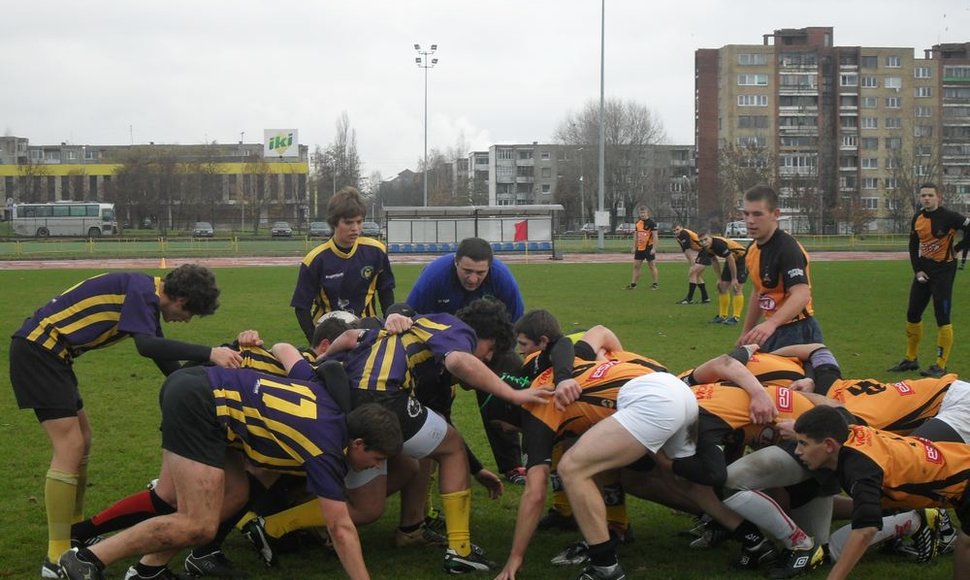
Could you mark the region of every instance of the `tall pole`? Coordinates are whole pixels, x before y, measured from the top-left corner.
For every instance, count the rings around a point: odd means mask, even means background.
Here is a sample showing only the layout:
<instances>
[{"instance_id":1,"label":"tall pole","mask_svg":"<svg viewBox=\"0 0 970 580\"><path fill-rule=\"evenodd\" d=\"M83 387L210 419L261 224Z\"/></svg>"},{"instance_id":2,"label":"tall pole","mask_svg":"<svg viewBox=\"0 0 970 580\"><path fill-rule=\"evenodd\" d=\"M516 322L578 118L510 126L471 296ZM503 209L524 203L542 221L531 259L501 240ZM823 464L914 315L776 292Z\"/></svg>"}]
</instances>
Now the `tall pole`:
<instances>
[{"instance_id":1,"label":"tall pole","mask_svg":"<svg viewBox=\"0 0 970 580\"><path fill-rule=\"evenodd\" d=\"M600 90L599 136L599 165L598 188L598 204L600 213L604 211L605 195L605 101L604 95L605 77L605 0L601 0L601 67ZM604 249L604 232L602 228L597 228L598 232L598 249Z\"/></svg>"},{"instance_id":2,"label":"tall pole","mask_svg":"<svg viewBox=\"0 0 970 580\"><path fill-rule=\"evenodd\" d=\"M417 66L424 69L424 168L423 191L423 206L428 207L428 148L427 144L428 138L428 70L434 67L438 63L438 58L427 58L436 52L437 44L430 45L430 50L422 50L420 44L414 44L414 48L420 56L415 58Z\"/></svg>"}]
</instances>

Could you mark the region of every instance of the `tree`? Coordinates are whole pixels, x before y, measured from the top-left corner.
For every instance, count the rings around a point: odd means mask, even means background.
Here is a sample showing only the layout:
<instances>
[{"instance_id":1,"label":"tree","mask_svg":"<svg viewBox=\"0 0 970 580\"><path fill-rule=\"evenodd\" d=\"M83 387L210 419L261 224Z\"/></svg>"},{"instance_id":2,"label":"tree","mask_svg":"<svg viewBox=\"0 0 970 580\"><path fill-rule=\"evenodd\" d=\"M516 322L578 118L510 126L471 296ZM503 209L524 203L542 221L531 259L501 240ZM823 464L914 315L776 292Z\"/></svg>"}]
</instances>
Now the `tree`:
<instances>
[{"instance_id":1,"label":"tree","mask_svg":"<svg viewBox=\"0 0 970 580\"><path fill-rule=\"evenodd\" d=\"M745 191L758 184L764 184L775 187L775 168L777 164L777 157L768 148L751 143L743 146L731 144L720 148L718 153L719 189L717 193L716 215L699 216L703 223L709 222L712 227L722 225L723 220L734 213L741 203L741 197Z\"/></svg>"},{"instance_id":2,"label":"tree","mask_svg":"<svg viewBox=\"0 0 970 580\"><path fill-rule=\"evenodd\" d=\"M42 183L45 177L48 177L50 173L49 168L44 164L32 161L29 161L18 166L19 179L20 185L19 189L21 202L30 203L35 203L45 201L43 193Z\"/></svg>"},{"instance_id":3,"label":"tree","mask_svg":"<svg viewBox=\"0 0 970 580\"><path fill-rule=\"evenodd\" d=\"M640 103L615 99L608 99L604 108L605 145L604 202L614 216L621 204L626 208L632 208L642 202L654 205L658 202L658 188L651 163L651 148L666 141L666 136L662 123L650 109ZM559 143L583 148L583 154L574 159L583 165L578 172L574 169L568 173L576 173L584 177L587 209L596 207L595 198L599 175L598 158L599 138L599 102L589 101L580 112L568 114L556 130L555 137Z\"/></svg>"},{"instance_id":4,"label":"tree","mask_svg":"<svg viewBox=\"0 0 970 580\"><path fill-rule=\"evenodd\" d=\"M243 184L244 194L251 211L253 226L253 235L258 234L260 224L263 219L263 211L271 198L267 193L267 178L270 174L270 167L260 154L249 154L244 164Z\"/></svg>"},{"instance_id":5,"label":"tree","mask_svg":"<svg viewBox=\"0 0 970 580\"><path fill-rule=\"evenodd\" d=\"M890 221L894 232L908 232L911 218L919 205L918 196L919 187L923 183L932 182L940 185L943 171L941 151L938 142L928 137L913 137L912 142L905 142L902 138L887 139L887 148L891 152L886 162L892 182L886 184L886 196Z\"/></svg>"},{"instance_id":6,"label":"tree","mask_svg":"<svg viewBox=\"0 0 970 580\"><path fill-rule=\"evenodd\" d=\"M348 114L344 111L337 120L334 140L323 149L316 145L311 158L311 174L309 178L309 187L315 201L310 209L311 214L316 217L325 217L327 205L331 196L345 186L360 188L361 172L361 164L357 150L356 131L351 128Z\"/></svg>"}]
</instances>

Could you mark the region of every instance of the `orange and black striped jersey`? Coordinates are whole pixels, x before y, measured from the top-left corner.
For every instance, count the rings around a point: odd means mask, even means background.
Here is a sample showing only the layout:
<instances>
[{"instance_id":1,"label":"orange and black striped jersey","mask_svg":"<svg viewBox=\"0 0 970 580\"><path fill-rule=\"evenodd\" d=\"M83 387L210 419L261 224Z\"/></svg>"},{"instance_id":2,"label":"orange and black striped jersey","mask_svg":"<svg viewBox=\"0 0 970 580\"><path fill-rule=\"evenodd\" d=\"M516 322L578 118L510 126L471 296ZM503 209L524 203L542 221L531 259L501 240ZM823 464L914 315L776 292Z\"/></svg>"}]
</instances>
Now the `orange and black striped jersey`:
<instances>
[{"instance_id":1,"label":"orange and black striped jersey","mask_svg":"<svg viewBox=\"0 0 970 580\"><path fill-rule=\"evenodd\" d=\"M703 248L700 244L698 235L694 231L684 228L682 228L680 232L676 234L676 239L678 243L683 251L690 249L698 252L703 250Z\"/></svg>"},{"instance_id":2,"label":"orange and black striped jersey","mask_svg":"<svg viewBox=\"0 0 970 580\"><path fill-rule=\"evenodd\" d=\"M842 486L853 499L853 528L870 527L881 527L882 509L896 508L959 507L966 501L967 485L970 478L970 445L950 442L933 442L917 437L905 437L863 426L851 426L849 436L839 451L837 472Z\"/></svg>"},{"instance_id":3,"label":"orange and black striped jersey","mask_svg":"<svg viewBox=\"0 0 970 580\"><path fill-rule=\"evenodd\" d=\"M757 352L750 356L746 366L759 382L766 386L770 385L788 387L795 381L806 377L804 366L801 361L794 357L788 357L767 353ZM693 382L692 374L695 369L688 369L677 376L692 386L697 383Z\"/></svg>"},{"instance_id":4,"label":"orange and black striped jersey","mask_svg":"<svg viewBox=\"0 0 970 580\"><path fill-rule=\"evenodd\" d=\"M811 288L808 253L794 238L779 228L768 241L760 245L754 242L749 245L746 256L746 266L758 297L760 309L766 318L770 318L784 303L790 294L791 287L800 284L806 284ZM814 314L811 298L801 313L789 321L783 321L782 324L810 317Z\"/></svg>"},{"instance_id":5,"label":"orange and black striped jersey","mask_svg":"<svg viewBox=\"0 0 970 580\"><path fill-rule=\"evenodd\" d=\"M719 236L711 236L711 245L705 250L709 255L726 259L728 256L733 255L736 261L743 262L747 252L747 247L731 239Z\"/></svg>"},{"instance_id":6,"label":"orange and black striped jersey","mask_svg":"<svg viewBox=\"0 0 970 580\"><path fill-rule=\"evenodd\" d=\"M642 251L655 244L656 240L657 224L650 218L645 219L640 219L636 222L634 235L635 237L635 250Z\"/></svg>"},{"instance_id":7,"label":"orange and black striped jersey","mask_svg":"<svg viewBox=\"0 0 970 580\"><path fill-rule=\"evenodd\" d=\"M849 412L871 427L906 435L937 414L943 399L950 386L957 378L957 374L947 374L940 378L932 378L909 380L892 383L883 383L873 379L853 380L836 380L828 391L826 396L842 403Z\"/></svg>"},{"instance_id":8,"label":"orange and black striped jersey","mask_svg":"<svg viewBox=\"0 0 970 580\"><path fill-rule=\"evenodd\" d=\"M777 431L770 425L757 425L752 423L749 414L750 396L744 389L731 383L722 382L691 386L702 414L707 414L716 418L727 427L724 431L725 435L736 430L743 431L743 443L765 445L777 443L778 439ZM778 411L775 422L797 419L800 415L814 407L813 403L800 393L786 387L770 386L765 389ZM701 420L701 430L706 430L711 423ZM704 439L704 433L699 436Z\"/></svg>"},{"instance_id":9,"label":"orange and black striped jersey","mask_svg":"<svg viewBox=\"0 0 970 580\"><path fill-rule=\"evenodd\" d=\"M970 222L966 217L954 211L941 207L931 212L922 209L912 218L909 249L911 261L914 271L918 271L926 267L954 261L954 237L957 229L963 229L966 236L966 229Z\"/></svg>"},{"instance_id":10,"label":"orange and black striped jersey","mask_svg":"<svg viewBox=\"0 0 970 580\"><path fill-rule=\"evenodd\" d=\"M617 396L621 387L632 379L654 372L651 368L638 363L615 361L591 361L576 358L573 376L582 388L580 397L561 411L553 404L527 404L522 406L523 449L527 456L529 466L550 463L555 442L563 438L579 436L595 424L615 412ZM530 388L543 389L554 389L551 370L540 375L532 384Z\"/></svg>"}]
</instances>

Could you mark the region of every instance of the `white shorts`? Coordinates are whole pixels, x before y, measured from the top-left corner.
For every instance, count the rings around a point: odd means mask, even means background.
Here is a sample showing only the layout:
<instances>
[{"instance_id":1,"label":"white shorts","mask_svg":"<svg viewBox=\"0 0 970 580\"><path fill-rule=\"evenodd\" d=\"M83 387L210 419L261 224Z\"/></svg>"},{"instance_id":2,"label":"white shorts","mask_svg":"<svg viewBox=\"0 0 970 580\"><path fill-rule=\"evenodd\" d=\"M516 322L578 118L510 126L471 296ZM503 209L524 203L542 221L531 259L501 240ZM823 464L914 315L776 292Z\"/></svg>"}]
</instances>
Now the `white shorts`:
<instances>
[{"instance_id":1,"label":"white shorts","mask_svg":"<svg viewBox=\"0 0 970 580\"><path fill-rule=\"evenodd\" d=\"M672 459L691 456L695 453L696 443L694 435L698 416L698 407L694 393L683 381L668 373L652 373L631 380L620 388L617 398L617 411L612 417L631 433L633 437L653 453L662 450Z\"/></svg>"},{"instance_id":2,"label":"white shorts","mask_svg":"<svg viewBox=\"0 0 970 580\"><path fill-rule=\"evenodd\" d=\"M426 409L427 413L426 421L415 434L403 443L402 454L415 459L421 459L431 454L441 443L447 434L448 424L440 414L430 409Z\"/></svg>"},{"instance_id":3,"label":"white shorts","mask_svg":"<svg viewBox=\"0 0 970 580\"><path fill-rule=\"evenodd\" d=\"M345 477L345 488L349 490L359 488L380 476L387 474L387 463L385 459L379 466L366 469L361 471L357 471L350 469Z\"/></svg>"},{"instance_id":4,"label":"white shorts","mask_svg":"<svg viewBox=\"0 0 970 580\"><path fill-rule=\"evenodd\" d=\"M942 400L940 409L935 418L945 422L957 432L966 443L970 443L970 384L961 380L956 380L949 387Z\"/></svg>"}]
</instances>

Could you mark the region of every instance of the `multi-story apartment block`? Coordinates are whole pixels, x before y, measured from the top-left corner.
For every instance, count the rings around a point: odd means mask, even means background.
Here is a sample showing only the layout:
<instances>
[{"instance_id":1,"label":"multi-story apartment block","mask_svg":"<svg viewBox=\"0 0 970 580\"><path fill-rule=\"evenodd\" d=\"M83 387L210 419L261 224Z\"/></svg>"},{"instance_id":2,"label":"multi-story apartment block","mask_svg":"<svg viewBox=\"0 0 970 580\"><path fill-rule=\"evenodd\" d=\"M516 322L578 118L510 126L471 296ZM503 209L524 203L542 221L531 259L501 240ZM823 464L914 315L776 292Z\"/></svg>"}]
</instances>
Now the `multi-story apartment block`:
<instances>
[{"instance_id":1,"label":"multi-story apartment block","mask_svg":"<svg viewBox=\"0 0 970 580\"><path fill-rule=\"evenodd\" d=\"M964 211L970 198L962 169L956 169L959 158L966 164L970 131L967 127L970 79L966 45L941 45L927 51L925 58L915 58L913 48L834 46L831 26L800 29L783 29L764 35L762 45L728 45L718 49L700 49L695 54L695 139L697 150L699 213L703 219L722 217L737 204L745 179L768 181L778 187L784 212L794 217L801 230L824 231L902 230L908 225L919 184L931 180L942 186L946 204Z\"/></svg>"},{"instance_id":2,"label":"multi-story apartment block","mask_svg":"<svg viewBox=\"0 0 970 580\"><path fill-rule=\"evenodd\" d=\"M212 221L224 225L282 220L290 220L297 224L305 221L312 202L307 196L307 147L300 144L297 157L265 157L261 143L221 145L120 145L100 146L67 144L53 145L31 145L26 138L2 137L0 141L0 196L13 203L76 200L108 201L116 203L120 221L138 222L150 214L169 227L179 228L197 220Z\"/></svg>"}]
</instances>

